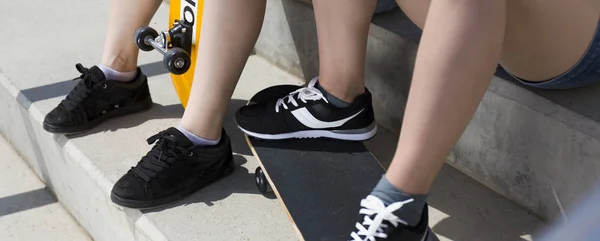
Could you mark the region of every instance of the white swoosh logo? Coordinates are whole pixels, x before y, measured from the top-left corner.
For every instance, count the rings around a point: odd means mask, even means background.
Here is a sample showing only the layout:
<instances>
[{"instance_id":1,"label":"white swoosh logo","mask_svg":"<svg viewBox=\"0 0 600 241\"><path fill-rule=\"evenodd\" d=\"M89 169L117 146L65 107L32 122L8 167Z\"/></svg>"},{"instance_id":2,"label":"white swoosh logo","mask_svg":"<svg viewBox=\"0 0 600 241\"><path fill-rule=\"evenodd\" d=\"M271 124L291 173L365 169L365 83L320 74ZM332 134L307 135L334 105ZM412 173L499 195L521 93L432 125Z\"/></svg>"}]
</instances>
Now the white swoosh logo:
<instances>
[{"instance_id":1,"label":"white swoosh logo","mask_svg":"<svg viewBox=\"0 0 600 241\"><path fill-rule=\"evenodd\" d=\"M317 129L331 128L338 127L343 125L350 120L357 116L365 110L363 109L355 114L349 117L340 120L329 122L325 122L317 119L305 108L301 108L291 112L298 121L304 125L310 128Z\"/></svg>"}]
</instances>

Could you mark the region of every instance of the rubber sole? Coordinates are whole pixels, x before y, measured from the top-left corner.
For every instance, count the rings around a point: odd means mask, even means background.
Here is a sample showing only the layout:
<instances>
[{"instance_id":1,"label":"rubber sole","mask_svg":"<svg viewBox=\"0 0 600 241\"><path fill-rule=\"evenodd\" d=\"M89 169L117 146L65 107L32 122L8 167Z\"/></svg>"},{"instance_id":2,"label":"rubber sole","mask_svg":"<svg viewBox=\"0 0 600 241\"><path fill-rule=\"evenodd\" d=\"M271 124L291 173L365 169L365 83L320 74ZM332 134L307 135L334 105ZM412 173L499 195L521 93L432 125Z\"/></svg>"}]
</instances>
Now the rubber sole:
<instances>
[{"instance_id":1,"label":"rubber sole","mask_svg":"<svg viewBox=\"0 0 600 241\"><path fill-rule=\"evenodd\" d=\"M357 133L352 133L352 131L345 132L324 130L310 130L287 133L275 134L262 134L249 131L242 128L238 126L239 129L249 136L256 138L267 140L299 139L308 138L326 138L342 140L353 141L363 141L368 140L374 137L377 131L377 125L373 125L371 129L365 132Z\"/></svg>"},{"instance_id":2,"label":"rubber sole","mask_svg":"<svg viewBox=\"0 0 600 241\"><path fill-rule=\"evenodd\" d=\"M197 180L195 184L181 190L169 196L154 200L147 200L143 201L131 199L124 198L117 195L111 192L111 199L114 203L119 205L125 207L143 210L154 209L164 207L182 200L188 197L196 192L202 188L210 184L231 174L235 169L235 165L233 157L222 169L211 174L203 177L202 179Z\"/></svg>"},{"instance_id":3,"label":"rubber sole","mask_svg":"<svg viewBox=\"0 0 600 241\"><path fill-rule=\"evenodd\" d=\"M91 129L97 126L110 119L124 116L149 110L154 104L151 97L150 97L137 104L133 105L124 107L111 111L106 114L99 117L82 125L76 126L58 126L50 124L44 121L43 128L47 131L52 133L57 134L71 135L81 133Z\"/></svg>"}]
</instances>

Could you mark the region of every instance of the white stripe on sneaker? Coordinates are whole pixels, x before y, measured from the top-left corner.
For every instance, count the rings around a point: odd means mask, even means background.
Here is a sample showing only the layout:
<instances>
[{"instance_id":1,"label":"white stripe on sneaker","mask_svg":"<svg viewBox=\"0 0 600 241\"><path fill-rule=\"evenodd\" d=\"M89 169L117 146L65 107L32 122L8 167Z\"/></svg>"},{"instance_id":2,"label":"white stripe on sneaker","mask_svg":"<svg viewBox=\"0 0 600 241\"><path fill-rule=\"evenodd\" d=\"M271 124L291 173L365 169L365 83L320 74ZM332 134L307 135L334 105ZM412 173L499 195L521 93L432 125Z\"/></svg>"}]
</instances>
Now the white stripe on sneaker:
<instances>
[{"instance_id":1,"label":"white stripe on sneaker","mask_svg":"<svg viewBox=\"0 0 600 241\"><path fill-rule=\"evenodd\" d=\"M347 122L354 118L364 111L364 108L355 114L349 117L340 120L328 122L322 121L316 118L304 107L291 112L298 121L307 127L315 129L321 129L339 127L343 125Z\"/></svg>"}]
</instances>

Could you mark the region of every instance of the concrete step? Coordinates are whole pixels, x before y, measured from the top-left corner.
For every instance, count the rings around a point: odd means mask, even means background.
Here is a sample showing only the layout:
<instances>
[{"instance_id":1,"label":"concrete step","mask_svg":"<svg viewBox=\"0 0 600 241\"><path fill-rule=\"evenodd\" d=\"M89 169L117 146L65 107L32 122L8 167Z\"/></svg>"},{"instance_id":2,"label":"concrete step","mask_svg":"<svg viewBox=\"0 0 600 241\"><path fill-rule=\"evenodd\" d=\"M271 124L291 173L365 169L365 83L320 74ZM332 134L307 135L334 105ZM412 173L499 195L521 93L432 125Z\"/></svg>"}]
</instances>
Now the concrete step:
<instances>
[{"instance_id":1,"label":"concrete step","mask_svg":"<svg viewBox=\"0 0 600 241\"><path fill-rule=\"evenodd\" d=\"M14 46L3 50L3 56L13 56L0 59L0 117L0 133L7 138L33 170L88 233L95 240L297 240L292 226L277 200L266 198L259 194L254 185L253 172L257 164L240 132L233 123L233 112L255 93L268 86L287 83L301 84L303 80L275 66L261 57L252 55L229 105L225 127L232 136L236 164L242 166L233 175L209 186L183 201L165 209L146 212L119 207L110 201L109 194L114 182L143 156L149 149L145 139L161 130L177 124L183 112L158 53L141 53L139 62L146 74L150 76L150 88L156 105L149 111L110 121L84 134L70 138L45 132L41 125L44 115L57 105L73 86L71 79L77 76L73 64L79 62L89 65L99 62L107 20L108 2L100 0L74 2L66 0L45 1L33 0L28 2L18 1L0 2L0 30L7 38L0 38L0 46ZM514 240L532 240L535 233L544 223L515 204L491 191L449 166L445 166L436 182L430 197L431 226L442 240ZM397 136L382 128L376 138L367 143L378 158L387 164L393 153ZM167 6L163 4L152 21L152 26L162 30L167 26ZM59 15L51 14L50 9L67 5L71 10ZM17 24L7 24L25 14L29 17ZM36 38L22 38L30 33L30 29L36 29ZM69 34L57 34L56 29L69 29ZM275 9L270 5L270 14L275 14ZM269 4L282 4L276 0Z\"/></svg>"},{"instance_id":2,"label":"concrete step","mask_svg":"<svg viewBox=\"0 0 600 241\"><path fill-rule=\"evenodd\" d=\"M111 204L109 193L114 182L148 150L145 138L167 127L176 125L182 110L172 89L168 75L163 74L151 77L151 88L156 104L151 111L111 121L83 135L69 139L63 136L49 134L42 130L41 123L43 115L50 109L42 110L42 102L58 103L58 97L31 103L32 97L18 95L30 90L17 91L16 83L10 81L5 74L0 76L0 97L9 107L0 110L5 113L11 113L1 123L12 123L9 128L5 124L1 130L28 158L30 164L95 240L297 240L292 226L277 200L265 198L254 187L253 172L257 163L246 144L242 134L236 129L232 120L233 111L244 103L255 92L267 86L282 83L300 83L298 79L273 66L261 58L254 56L250 60L231 102L225 126L232 136L236 161L241 167L230 177L213 184L187 199L168 208L145 213ZM449 166L445 166L431 194L431 225L443 240L478 240L493 233L494 237L486 240L532 240L532 235L544 224L539 219L457 171ZM381 129L376 138L366 144L387 167L392 157L396 139L394 134ZM36 87L41 92L52 89L53 83ZM69 70L61 71L67 77Z\"/></svg>"},{"instance_id":3,"label":"concrete step","mask_svg":"<svg viewBox=\"0 0 600 241\"><path fill-rule=\"evenodd\" d=\"M4 138L0 137L0 152L2 156L0 160L0 240L7 241L86 241L91 240L87 234L68 213L27 165L16 153Z\"/></svg>"},{"instance_id":4,"label":"concrete step","mask_svg":"<svg viewBox=\"0 0 600 241\"><path fill-rule=\"evenodd\" d=\"M600 112L598 106L600 102L600 85L565 91L549 91L527 88L511 79L503 70L499 68L473 119L448 159L450 165L500 194L512 200L546 220L562 218L563 210L571 209L600 179ZM373 17L368 40L366 68L366 84L373 94L376 117L380 124L395 134L399 133L421 34L421 30L411 22L400 9ZM306 80L318 75L318 49L314 16L309 0L268 0L266 20L256 47L256 52L287 71Z\"/></svg>"}]
</instances>

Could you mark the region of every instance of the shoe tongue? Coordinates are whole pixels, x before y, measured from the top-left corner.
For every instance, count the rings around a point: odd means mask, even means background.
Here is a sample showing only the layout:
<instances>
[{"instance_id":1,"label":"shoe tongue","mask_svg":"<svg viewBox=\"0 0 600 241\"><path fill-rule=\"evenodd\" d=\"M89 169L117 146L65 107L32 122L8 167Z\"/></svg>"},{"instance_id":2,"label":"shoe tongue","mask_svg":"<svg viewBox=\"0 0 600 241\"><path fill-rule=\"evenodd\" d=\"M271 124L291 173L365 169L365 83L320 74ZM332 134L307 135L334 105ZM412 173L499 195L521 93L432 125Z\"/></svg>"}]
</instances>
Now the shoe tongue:
<instances>
[{"instance_id":1,"label":"shoe tongue","mask_svg":"<svg viewBox=\"0 0 600 241\"><path fill-rule=\"evenodd\" d=\"M92 81L95 82L100 82L106 80L106 76L102 71L101 69L96 66L94 66L89 69L91 70L89 70L92 77Z\"/></svg>"},{"instance_id":2,"label":"shoe tongue","mask_svg":"<svg viewBox=\"0 0 600 241\"><path fill-rule=\"evenodd\" d=\"M190 139L177 129L173 127L172 127L168 129L167 129L165 133L166 134L164 138L168 138L175 142L177 146L183 147L185 148L190 147L194 145L192 141L188 140Z\"/></svg>"}]
</instances>

